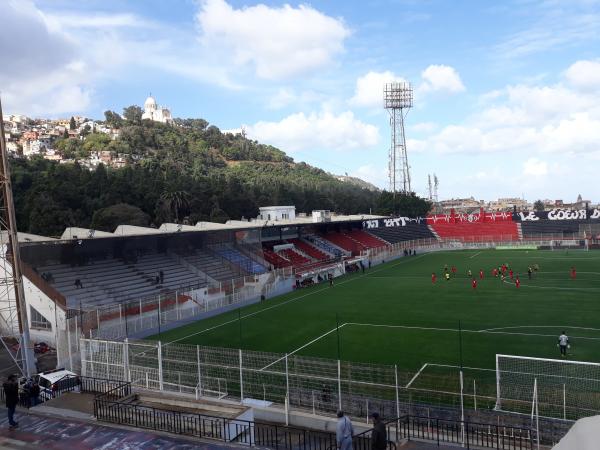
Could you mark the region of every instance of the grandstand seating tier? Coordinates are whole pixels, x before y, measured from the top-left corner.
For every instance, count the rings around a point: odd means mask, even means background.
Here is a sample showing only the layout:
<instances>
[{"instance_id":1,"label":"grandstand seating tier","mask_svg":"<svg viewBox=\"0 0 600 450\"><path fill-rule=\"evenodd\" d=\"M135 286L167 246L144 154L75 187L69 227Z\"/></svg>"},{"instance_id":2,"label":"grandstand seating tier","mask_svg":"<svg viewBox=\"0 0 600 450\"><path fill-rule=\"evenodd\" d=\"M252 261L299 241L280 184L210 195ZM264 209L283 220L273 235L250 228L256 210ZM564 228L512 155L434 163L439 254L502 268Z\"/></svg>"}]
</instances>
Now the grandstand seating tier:
<instances>
[{"instance_id":1,"label":"grandstand seating tier","mask_svg":"<svg viewBox=\"0 0 600 450\"><path fill-rule=\"evenodd\" d=\"M216 253L234 264L243 268L246 272L254 274L260 274L266 271L265 267L250 258L242 253L238 250L234 248L226 246L227 247L220 247L214 250Z\"/></svg>"},{"instance_id":2,"label":"grandstand seating tier","mask_svg":"<svg viewBox=\"0 0 600 450\"><path fill-rule=\"evenodd\" d=\"M381 239L362 230L352 230L352 231L344 233L349 238L356 241L366 248L370 249L382 247L387 245L387 242Z\"/></svg>"},{"instance_id":3,"label":"grandstand seating tier","mask_svg":"<svg viewBox=\"0 0 600 450\"><path fill-rule=\"evenodd\" d=\"M279 253L285 258L292 263L293 266L297 267L307 265L314 261L312 261L299 253L292 248L288 248L280 251Z\"/></svg>"},{"instance_id":4,"label":"grandstand seating tier","mask_svg":"<svg viewBox=\"0 0 600 450\"><path fill-rule=\"evenodd\" d=\"M401 227L388 227L369 229L368 233L373 235L390 243L391 244L395 244L401 242L422 239L431 239L435 238L429 227L424 223L408 223Z\"/></svg>"},{"instance_id":5,"label":"grandstand seating tier","mask_svg":"<svg viewBox=\"0 0 600 450\"><path fill-rule=\"evenodd\" d=\"M543 234L564 235L562 234L569 235L575 234L576 236L580 231L581 225L589 225L589 221L581 220L557 221L541 220L539 221L525 221L521 222L521 227L524 238L538 236Z\"/></svg>"},{"instance_id":6,"label":"grandstand seating tier","mask_svg":"<svg viewBox=\"0 0 600 450\"><path fill-rule=\"evenodd\" d=\"M319 260L326 260L331 258L330 256L316 247L305 241L301 239L289 239L288 242L292 244L301 251L312 258Z\"/></svg>"},{"instance_id":7,"label":"grandstand seating tier","mask_svg":"<svg viewBox=\"0 0 600 450\"><path fill-rule=\"evenodd\" d=\"M327 233L321 237L325 239L336 246L350 252L354 255L358 254L367 248L364 245L352 239L346 235L341 233L334 233Z\"/></svg>"},{"instance_id":8,"label":"grandstand seating tier","mask_svg":"<svg viewBox=\"0 0 600 450\"><path fill-rule=\"evenodd\" d=\"M518 231L516 223L511 221L502 221L500 222L466 222L454 223L440 222L430 224L430 227L437 233L440 238L453 238L468 241L476 241L484 239L492 239L498 241L507 241L518 240Z\"/></svg>"}]
</instances>

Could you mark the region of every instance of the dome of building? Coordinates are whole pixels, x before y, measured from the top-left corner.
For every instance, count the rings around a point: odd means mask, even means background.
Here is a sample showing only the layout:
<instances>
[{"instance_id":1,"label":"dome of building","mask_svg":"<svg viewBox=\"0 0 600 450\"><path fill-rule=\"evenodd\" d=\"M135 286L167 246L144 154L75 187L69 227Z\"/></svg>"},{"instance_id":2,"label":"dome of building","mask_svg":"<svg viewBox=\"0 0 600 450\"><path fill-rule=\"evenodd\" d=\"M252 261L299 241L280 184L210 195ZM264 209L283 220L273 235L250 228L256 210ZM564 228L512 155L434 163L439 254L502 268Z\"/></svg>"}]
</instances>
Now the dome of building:
<instances>
[{"instance_id":1,"label":"dome of building","mask_svg":"<svg viewBox=\"0 0 600 450\"><path fill-rule=\"evenodd\" d=\"M156 109L157 105L155 100L151 95L145 100L144 104L144 108L147 109Z\"/></svg>"}]
</instances>

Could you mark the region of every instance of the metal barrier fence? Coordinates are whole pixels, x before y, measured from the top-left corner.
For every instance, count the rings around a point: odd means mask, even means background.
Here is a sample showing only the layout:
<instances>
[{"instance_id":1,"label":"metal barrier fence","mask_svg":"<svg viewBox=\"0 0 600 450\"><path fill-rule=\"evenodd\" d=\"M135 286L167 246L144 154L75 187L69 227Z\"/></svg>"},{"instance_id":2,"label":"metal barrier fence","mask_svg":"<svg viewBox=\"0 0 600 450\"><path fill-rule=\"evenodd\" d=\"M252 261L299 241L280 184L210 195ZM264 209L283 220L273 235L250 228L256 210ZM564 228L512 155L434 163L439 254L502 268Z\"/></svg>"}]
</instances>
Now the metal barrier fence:
<instances>
[{"instance_id":1,"label":"metal barrier fence","mask_svg":"<svg viewBox=\"0 0 600 450\"><path fill-rule=\"evenodd\" d=\"M94 410L96 418L101 421L153 430L251 446L281 449L331 450L337 447L335 434L294 427L263 423L183 411L175 411L128 402L119 401L124 395L120 391L114 399L109 398L109 393L98 395L94 402ZM405 415L384 421L386 432L388 450L395 450L401 440L421 440L433 442L459 444L467 448L474 446L480 448L515 450L528 450L533 448L533 435L530 429L436 418ZM370 429L353 436L353 447L359 450L368 450L372 448L371 435L374 430Z\"/></svg>"},{"instance_id":2,"label":"metal barrier fence","mask_svg":"<svg viewBox=\"0 0 600 450\"><path fill-rule=\"evenodd\" d=\"M196 398L202 397L224 399L240 402L244 399L254 399L283 406L288 413L292 409L326 415L330 415L341 409L357 420L368 419L369 412L378 411L384 417L397 417L406 414L456 421L464 414L464 419L474 423L493 422L502 427L527 427L531 425L529 414L525 415L494 410L497 399L495 370L463 368L464 388L461 392L459 369L452 366L436 367L433 371L423 370L418 373L404 371L393 365L359 363L304 356L177 344L165 344L149 341L112 341L81 339L82 375L131 382L133 388L187 394ZM546 442L558 442L573 422L540 417L540 428ZM590 415L589 410L571 411L581 417ZM524 402L530 409L532 402Z\"/></svg>"}]
</instances>

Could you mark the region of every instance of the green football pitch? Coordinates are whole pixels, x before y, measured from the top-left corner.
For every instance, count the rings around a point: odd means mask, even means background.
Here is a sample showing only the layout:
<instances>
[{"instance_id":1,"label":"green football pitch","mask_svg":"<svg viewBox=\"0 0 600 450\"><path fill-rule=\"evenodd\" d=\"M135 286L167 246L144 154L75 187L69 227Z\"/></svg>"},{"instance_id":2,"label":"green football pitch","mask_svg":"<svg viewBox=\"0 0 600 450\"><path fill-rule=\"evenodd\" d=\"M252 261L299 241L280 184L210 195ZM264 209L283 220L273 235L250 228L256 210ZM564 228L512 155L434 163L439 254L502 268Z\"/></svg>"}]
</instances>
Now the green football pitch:
<instances>
[{"instance_id":1,"label":"green football pitch","mask_svg":"<svg viewBox=\"0 0 600 450\"><path fill-rule=\"evenodd\" d=\"M416 371L425 364L458 365L461 360L465 367L494 369L496 353L558 359L557 337L564 329L572 340L568 359L600 362L600 251L465 250L439 252L407 257L336 279L333 288L324 283L187 325L149 338L169 342L305 355L370 363L396 364L405 371ZM507 263L522 280L518 290L509 277L504 281L491 275L492 269ZM458 271L449 281L444 280L443 271L445 265ZM527 274L527 266L539 265L531 280ZM467 271L472 270L478 284L474 290ZM572 265L577 269L576 280L569 277ZM437 283L431 281L432 272L437 273ZM479 269L484 270L484 279L479 278Z\"/></svg>"}]
</instances>

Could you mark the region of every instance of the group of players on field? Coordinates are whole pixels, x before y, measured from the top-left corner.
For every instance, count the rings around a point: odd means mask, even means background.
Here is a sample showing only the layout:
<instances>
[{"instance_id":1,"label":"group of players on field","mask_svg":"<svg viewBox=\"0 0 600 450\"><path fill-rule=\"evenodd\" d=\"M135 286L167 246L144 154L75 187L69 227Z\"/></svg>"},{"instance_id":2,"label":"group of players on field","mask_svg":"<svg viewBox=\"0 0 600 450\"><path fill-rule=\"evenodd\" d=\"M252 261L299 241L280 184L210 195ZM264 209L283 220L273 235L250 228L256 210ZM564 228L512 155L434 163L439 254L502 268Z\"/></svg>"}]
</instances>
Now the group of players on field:
<instances>
[{"instance_id":1,"label":"group of players on field","mask_svg":"<svg viewBox=\"0 0 600 450\"><path fill-rule=\"evenodd\" d=\"M513 270L508 263L506 263L494 268L490 271L492 276L499 279L504 282L509 278L514 284L516 288L519 288L521 283L519 276L519 274L515 274ZM457 269L453 264L449 271L447 263L443 270L443 276L446 281L450 281L451 277L456 277ZM529 265L527 271L528 277L531 281L533 274L539 272L539 265L537 264ZM477 279L473 276L472 269L467 269L467 277L471 279L471 285L473 289L477 289ZM571 266L569 274L572 279L576 279L576 270L574 266ZM437 280L437 276L435 272L432 272L431 277L432 284L435 284ZM479 279L484 280L484 273L483 269L479 269Z\"/></svg>"},{"instance_id":2,"label":"group of players on field","mask_svg":"<svg viewBox=\"0 0 600 450\"><path fill-rule=\"evenodd\" d=\"M499 278L502 282L506 281L507 277L513 282L516 288L520 288L520 282L519 275L514 273L513 269L507 264L503 264L498 267L494 267L491 271L491 275L496 278ZM564 330L559 337L557 347L558 345L562 357L567 357L567 350L570 346L569 339ZM443 270L443 276L446 281L450 281L451 277L456 277L457 269L453 264L449 270L447 263ZM537 273L540 269L538 263L527 267L528 279L532 279L534 273ZM473 276L472 269L467 269L467 277L471 279L471 284L473 289L477 289L477 279ZM576 269L573 265L569 271L569 275L572 279L576 279ZM434 285L437 280L437 276L434 271L431 275L431 280ZM484 280L484 273L483 269L479 269L479 279Z\"/></svg>"}]
</instances>

